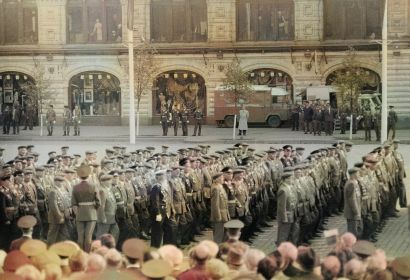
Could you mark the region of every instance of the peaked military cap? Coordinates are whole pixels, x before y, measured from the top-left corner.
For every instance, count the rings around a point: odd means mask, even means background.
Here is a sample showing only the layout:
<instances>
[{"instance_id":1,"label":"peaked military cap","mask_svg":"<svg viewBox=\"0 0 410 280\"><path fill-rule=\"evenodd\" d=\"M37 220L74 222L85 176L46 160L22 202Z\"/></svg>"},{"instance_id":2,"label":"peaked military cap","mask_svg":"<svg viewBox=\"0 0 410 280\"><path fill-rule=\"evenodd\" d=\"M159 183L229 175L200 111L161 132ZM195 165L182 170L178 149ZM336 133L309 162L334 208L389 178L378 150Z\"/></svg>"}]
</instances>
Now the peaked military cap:
<instances>
[{"instance_id":1,"label":"peaked military cap","mask_svg":"<svg viewBox=\"0 0 410 280\"><path fill-rule=\"evenodd\" d=\"M27 215L20 218L17 223L17 226L22 229L28 229L34 227L37 223L37 221L35 217L31 215Z\"/></svg>"}]
</instances>

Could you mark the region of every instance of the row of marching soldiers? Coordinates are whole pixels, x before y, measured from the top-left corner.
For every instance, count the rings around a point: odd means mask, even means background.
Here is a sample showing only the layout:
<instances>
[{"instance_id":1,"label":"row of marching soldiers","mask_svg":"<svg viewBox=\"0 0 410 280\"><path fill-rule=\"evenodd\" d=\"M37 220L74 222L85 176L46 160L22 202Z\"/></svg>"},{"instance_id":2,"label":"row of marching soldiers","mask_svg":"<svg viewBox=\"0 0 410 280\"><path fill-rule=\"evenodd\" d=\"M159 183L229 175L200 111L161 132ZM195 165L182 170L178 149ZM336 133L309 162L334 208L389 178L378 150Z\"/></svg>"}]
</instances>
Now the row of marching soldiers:
<instances>
[{"instance_id":1,"label":"row of marching soldiers","mask_svg":"<svg viewBox=\"0 0 410 280\"><path fill-rule=\"evenodd\" d=\"M353 169L349 169L350 177L344 188L345 196L345 216L347 220L347 226L348 230L360 238L375 241L378 232L382 229L386 218L398 217L398 213L397 204L402 208L407 207L406 188L404 182L406 176L403 157L398 149L400 141L396 139L391 142L386 142L381 146L376 148L362 157L362 161L355 164Z\"/></svg>"}]
</instances>

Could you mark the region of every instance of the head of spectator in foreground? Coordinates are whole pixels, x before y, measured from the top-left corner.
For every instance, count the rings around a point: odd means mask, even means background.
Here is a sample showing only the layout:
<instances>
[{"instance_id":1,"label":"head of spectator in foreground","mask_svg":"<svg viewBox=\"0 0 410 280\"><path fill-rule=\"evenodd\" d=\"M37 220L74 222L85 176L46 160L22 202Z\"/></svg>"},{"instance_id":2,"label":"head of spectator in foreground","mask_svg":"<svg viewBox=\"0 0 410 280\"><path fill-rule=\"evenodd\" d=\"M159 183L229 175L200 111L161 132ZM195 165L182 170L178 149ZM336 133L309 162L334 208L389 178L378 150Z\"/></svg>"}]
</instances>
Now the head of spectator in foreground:
<instances>
[{"instance_id":1,"label":"head of spectator in foreground","mask_svg":"<svg viewBox=\"0 0 410 280\"><path fill-rule=\"evenodd\" d=\"M265 279L272 279L279 270L278 266L276 265L278 264L275 256L271 254L271 255L265 257L261 260L259 262L257 268L257 273L261 274Z\"/></svg>"},{"instance_id":2,"label":"head of spectator in foreground","mask_svg":"<svg viewBox=\"0 0 410 280\"><path fill-rule=\"evenodd\" d=\"M43 279L44 277L44 275L34 266L30 264L27 264L20 267L15 271L15 275L22 277L22 279L28 280L32 280Z\"/></svg>"},{"instance_id":3,"label":"head of spectator in foreground","mask_svg":"<svg viewBox=\"0 0 410 280\"><path fill-rule=\"evenodd\" d=\"M106 267L106 262L103 256L100 255L95 253L93 253L89 255L87 262L87 267L86 272L91 273L98 273L104 271Z\"/></svg>"},{"instance_id":4,"label":"head of spectator in foreground","mask_svg":"<svg viewBox=\"0 0 410 280\"><path fill-rule=\"evenodd\" d=\"M353 259L349 261L348 261L344 267L345 274L345 278L346 277L350 279L362 279L366 271L366 268L363 262L357 259Z\"/></svg>"},{"instance_id":5,"label":"head of spectator in foreground","mask_svg":"<svg viewBox=\"0 0 410 280\"><path fill-rule=\"evenodd\" d=\"M357 239L354 234L350 233L351 232L347 232L343 234L342 234L340 238L341 241L343 245L344 249L352 250L353 246L357 241Z\"/></svg>"},{"instance_id":6,"label":"head of spectator in foreground","mask_svg":"<svg viewBox=\"0 0 410 280\"><path fill-rule=\"evenodd\" d=\"M190 260L193 266L198 266L203 267L206 263L210 257L210 252L209 248L206 245L202 244L198 244L194 248L193 247L189 253Z\"/></svg>"},{"instance_id":7,"label":"head of spectator in foreground","mask_svg":"<svg viewBox=\"0 0 410 280\"><path fill-rule=\"evenodd\" d=\"M208 272L210 279L216 280L227 279L230 273L230 271L228 265L223 261L219 259L213 258L206 262L206 269Z\"/></svg>"},{"instance_id":8,"label":"head of spectator in foreground","mask_svg":"<svg viewBox=\"0 0 410 280\"><path fill-rule=\"evenodd\" d=\"M303 270L309 272L313 272L314 268L316 267L318 263L318 259L316 254L314 250L310 247L304 246L300 246L296 249L298 249L297 263L300 265Z\"/></svg>"},{"instance_id":9,"label":"head of spectator in foreground","mask_svg":"<svg viewBox=\"0 0 410 280\"><path fill-rule=\"evenodd\" d=\"M162 259L168 261L171 266L173 270L173 274L179 274L181 271L181 266L183 262L184 256L182 251L175 246L173 245L167 244L169 245L164 245L158 249L158 252Z\"/></svg>"},{"instance_id":10,"label":"head of spectator in foreground","mask_svg":"<svg viewBox=\"0 0 410 280\"><path fill-rule=\"evenodd\" d=\"M341 268L341 264L339 260L336 256L329 256L325 257L321 265L321 274L324 280L332 280L337 278L340 272Z\"/></svg>"},{"instance_id":11,"label":"head of spectator in foreground","mask_svg":"<svg viewBox=\"0 0 410 280\"><path fill-rule=\"evenodd\" d=\"M110 234L104 234L100 236L99 239L101 241L101 245L107 247L109 249L115 248L116 247L116 243L114 237Z\"/></svg>"},{"instance_id":12,"label":"head of spectator in foreground","mask_svg":"<svg viewBox=\"0 0 410 280\"><path fill-rule=\"evenodd\" d=\"M266 257L265 253L260 250L256 249L250 248L245 255L245 264L248 270L256 272L258 267L258 263L263 259Z\"/></svg>"},{"instance_id":13,"label":"head of spectator in foreground","mask_svg":"<svg viewBox=\"0 0 410 280\"><path fill-rule=\"evenodd\" d=\"M116 249L112 248L113 249L109 249L105 256L105 258L108 270L109 269L117 269L121 268L122 264L122 259L123 261L121 254Z\"/></svg>"},{"instance_id":14,"label":"head of spectator in foreground","mask_svg":"<svg viewBox=\"0 0 410 280\"><path fill-rule=\"evenodd\" d=\"M282 264L280 268L282 270L286 269L292 262L296 261L296 260L298 256L298 250L295 245L290 242L283 242L278 246L277 251L279 251L282 257Z\"/></svg>"},{"instance_id":15,"label":"head of spectator in foreground","mask_svg":"<svg viewBox=\"0 0 410 280\"><path fill-rule=\"evenodd\" d=\"M78 250L78 252L73 255L69 260L69 265L71 272L78 272L85 271L86 268L88 255L83 251L82 250Z\"/></svg>"}]
</instances>

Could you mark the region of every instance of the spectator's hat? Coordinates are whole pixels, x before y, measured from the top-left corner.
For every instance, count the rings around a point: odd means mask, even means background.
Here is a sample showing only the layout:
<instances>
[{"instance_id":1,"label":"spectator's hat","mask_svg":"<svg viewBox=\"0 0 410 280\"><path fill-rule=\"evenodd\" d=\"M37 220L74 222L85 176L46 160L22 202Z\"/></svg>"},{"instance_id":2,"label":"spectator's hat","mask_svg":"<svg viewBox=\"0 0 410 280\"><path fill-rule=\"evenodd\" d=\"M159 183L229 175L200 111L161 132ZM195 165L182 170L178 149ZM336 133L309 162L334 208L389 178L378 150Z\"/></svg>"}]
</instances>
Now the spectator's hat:
<instances>
[{"instance_id":1,"label":"spectator's hat","mask_svg":"<svg viewBox=\"0 0 410 280\"><path fill-rule=\"evenodd\" d=\"M59 242L54 244L50 246L49 250L54 253L63 258L69 258L78 252L80 249L78 245L76 243L68 241L62 241L64 242Z\"/></svg>"},{"instance_id":2,"label":"spectator's hat","mask_svg":"<svg viewBox=\"0 0 410 280\"><path fill-rule=\"evenodd\" d=\"M403 257L399 257L393 260L391 264L391 267L394 272L403 278L410 278L410 256L405 256Z\"/></svg>"},{"instance_id":3,"label":"spectator's hat","mask_svg":"<svg viewBox=\"0 0 410 280\"><path fill-rule=\"evenodd\" d=\"M17 226L22 229L28 229L34 227L37 223L37 221L35 217L31 215L27 215L20 218L17 223Z\"/></svg>"},{"instance_id":4,"label":"spectator's hat","mask_svg":"<svg viewBox=\"0 0 410 280\"><path fill-rule=\"evenodd\" d=\"M43 253L47 251L47 245L43 241L35 239L30 239L26 241L21 245L20 250L22 252L27 256L30 257L36 256Z\"/></svg>"},{"instance_id":5,"label":"spectator's hat","mask_svg":"<svg viewBox=\"0 0 410 280\"><path fill-rule=\"evenodd\" d=\"M376 248L373 243L370 242L365 240L359 240L353 245L352 250L355 253L361 256L369 256L373 254L376 250Z\"/></svg>"},{"instance_id":6,"label":"spectator's hat","mask_svg":"<svg viewBox=\"0 0 410 280\"><path fill-rule=\"evenodd\" d=\"M149 248L146 243L142 240L136 238L132 238L125 241L122 246L122 251L124 254L126 256L133 259L136 259L142 262L144 258L144 253L146 253L149 249Z\"/></svg>"},{"instance_id":7,"label":"spectator's hat","mask_svg":"<svg viewBox=\"0 0 410 280\"><path fill-rule=\"evenodd\" d=\"M61 182L65 180L64 177L60 176L55 176L54 179L54 181L60 181Z\"/></svg>"},{"instance_id":8,"label":"spectator's hat","mask_svg":"<svg viewBox=\"0 0 410 280\"><path fill-rule=\"evenodd\" d=\"M244 262L244 256L246 253L248 249L248 246L242 242L237 242L233 244L232 244L228 251L227 260L228 265L241 266Z\"/></svg>"},{"instance_id":9,"label":"spectator's hat","mask_svg":"<svg viewBox=\"0 0 410 280\"><path fill-rule=\"evenodd\" d=\"M36 267L40 269L44 269L47 265L52 264L54 264L60 266L61 264L61 260L59 256L56 253L49 250L46 251L41 253L31 258L31 259Z\"/></svg>"},{"instance_id":10,"label":"spectator's hat","mask_svg":"<svg viewBox=\"0 0 410 280\"><path fill-rule=\"evenodd\" d=\"M235 219L229 221L225 223L224 224L224 228L229 229L227 230L232 229L242 229L244 227L244 223L242 221Z\"/></svg>"},{"instance_id":11,"label":"spectator's hat","mask_svg":"<svg viewBox=\"0 0 410 280\"><path fill-rule=\"evenodd\" d=\"M159 259L154 259L146 262L142 265L141 271L143 275L147 277L156 279L157 278L163 278L170 275L172 271L172 268L168 261Z\"/></svg>"}]
</instances>

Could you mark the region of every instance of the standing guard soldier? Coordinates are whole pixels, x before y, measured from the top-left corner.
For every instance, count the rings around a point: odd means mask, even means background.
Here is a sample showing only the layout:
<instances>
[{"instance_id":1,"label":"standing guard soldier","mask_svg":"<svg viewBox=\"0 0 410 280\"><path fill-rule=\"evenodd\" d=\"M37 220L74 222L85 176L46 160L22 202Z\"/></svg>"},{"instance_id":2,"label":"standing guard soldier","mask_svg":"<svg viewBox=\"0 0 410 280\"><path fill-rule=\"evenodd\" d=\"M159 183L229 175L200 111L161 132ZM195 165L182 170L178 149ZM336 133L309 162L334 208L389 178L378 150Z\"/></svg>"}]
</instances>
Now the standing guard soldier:
<instances>
[{"instance_id":1,"label":"standing guard soldier","mask_svg":"<svg viewBox=\"0 0 410 280\"><path fill-rule=\"evenodd\" d=\"M12 113L12 117L13 133L18 135L20 130L20 124L22 112L20 104L16 101L15 101L13 105Z\"/></svg>"},{"instance_id":2,"label":"standing guard soldier","mask_svg":"<svg viewBox=\"0 0 410 280\"><path fill-rule=\"evenodd\" d=\"M46 114L46 122L47 124L48 136L52 136L53 132L54 125L56 121L56 114L53 108L53 105L50 105L48 110Z\"/></svg>"},{"instance_id":3,"label":"standing guard soldier","mask_svg":"<svg viewBox=\"0 0 410 280\"><path fill-rule=\"evenodd\" d=\"M178 134L178 129L180 121L180 113L176 105L174 105L172 111L172 119L174 130L174 136L177 136Z\"/></svg>"},{"instance_id":4,"label":"standing guard soldier","mask_svg":"<svg viewBox=\"0 0 410 280\"><path fill-rule=\"evenodd\" d=\"M300 108L299 110L299 105L294 105L291 112L292 127L292 131L298 131L299 129L299 114Z\"/></svg>"},{"instance_id":5,"label":"standing guard soldier","mask_svg":"<svg viewBox=\"0 0 410 280\"><path fill-rule=\"evenodd\" d=\"M167 136L168 130L168 126L170 114L167 108L163 108L161 111L160 117L160 121L162 128L163 133L162 136Z\"/></svg>"},{"instance_id":6,"label":"standing guard soldier","mask_svg":"<svg viewBox=\"0 0 410 280\"><path fill-rule=\"evenodd\" d=\"M347 106L345 105L343 106L342 104L342 107L339 113L340 121L340 134L345 134L347 122L347 114L348 116L347 110Z\"/></svg>"},{"instance_id":7,"label":"standing guard soldier","mask_svg":"<svg viewBox=\"0 0 410 280\"><path fill-rule=\"evenodd\" d=\"M60 176L55 176L54 181L54 185L48 194L48 199L47 203L49 211L48 214L49 229L47 237L48 246L58 242L71 239L70 233L67 224L67 219L71 219L71 215L72 207L71 209L69 194L63 190L64 186L65 179Z\"/></svg>"},{"instance_id":8,"label":"standing guard soldier","mask_svg":"<svg viewBox=\"0 0 410 280\"><path fill-rule=\"evenodd\" d=\"M27 102L25 110L25 126L23 129L23 130L27 130L27 125L31 131L32 129L33 131L34 115L34 107L30 100L29 102Z\"/></svg>"},{"instance_id":9,"label":"standing guard soldier","mask_svg":"<svg viewBox=\"0 0 410 280\"><path fill-rule=\"evenodd\" d=\"M67 105L65 107L64 105L63 122L63 129L64 133L63 136L69 136L70 131L70 127L72 118L72 114Z\"/></svg>"},{"instance_id":10,"label":"standing guard soldier","mask_svg":"<svg viewBox=\"0 0 410 280\"><path fill-rule=\"evenodd\" d=\"M101 205L97 212L97 224L96 237L98 238L104 234L111 234L117 243L119 236L119 229L116 220L116 214L117 208L116 199L113 192L112 187L112 175L102 175L100 179L101 185L99 192L101 201Z\"/></svg>"},{"instance_id":11,"label":"standing guard soldier","mask_svg":"<svg viewBox=\"0 0 410 280\"><path fill-rule=\"evenodd\" d=\"M81 119L82 115L81 110L78 105L75 105L75 107L72 114L74 129L74 136L80 136L80 129Z\"/></svg>"},{"instance_id":12,"label":"standing guard soldier","mask_svg":"<svg viewBox=\"0 0 410 280\"><path fill-rule=\"evenodd\" d=\"M406 187L404 183L404 178L406 178L406 175L404 163L404 159L402 155L398 150L398 145L399 147L400 140L395 139L394 141L393 139L393 148L394 146L393 154L396 160L398 168L396 183L397 185L399 200L400 207L404 208L407 207Z\"/></svg>"},{"instance_id":13,"label":"standing guard soldier","mask_svg":"<svg viewBox=\"0 0 410 280\"><path fill-rule=\"evenodd\" d=\"M181 123L182 128L183 136L188 136L188 131L189 117L189 113L187 108L184 108L181 113L180 117Z\"/></svg>"},{"instance_id":14,"label":"standing guard soldier","mask_svg":"<svg viewBox=\"0 0 410 280\"><path fill-rule=\"evenodd\" d=\"M8 105L6 106L5 107L3 113L3 134L9 134L11 122L12 122L12 110L10 106Z\"/></svg>"},{"instance_id":15,"label":"standing guard soldier","mask_svg":"<svg viewBox=\"0 0 410 280\"><path fill-rule=\"evenodd\" d=\"M331 106L330 103L327 103L324 112L325 130L326 135L331 135L333 134L334 126L334 120L335 114L334 110Z\"/></svg>"},{"instance_id":16,"label":"standing guard soldier","mask_svg":"<svg viewBox=\"0 0 410 280\"><path fill-rule=\"evenodd\" d=\"M353 168L348 171L350 177L345 186L344 187L344 214L347 221L347 230L352 233L358 238L360 238L362 230L361 201L361 192L358 184L357 177L358 168Z\"/></svg>"},{"instance_id":17,"label":"standing guard soldier","mask_svg":"<svg viewBox=\"0 0 410 280\"><path fill-rule=\"evenodd\" d=\"M192 136L196 136L198 130L198 136L201 136L202 123L203 121L204 115L201 109L202 108L197 108L194 113L194 117L195 123L194 132Z\"/></svg>"},{"instance_id":18,"label":"standing guard soldier","mask_svg":"<svg viewBox=\"0 0 410 280\"><path fill-rule=\"evenodd\" d=\"M314 135L321 135L322 126L323 118L323 112L320 104L317 104L315 107L313 117Z\"/></svg>"},{"instance_id":19,"label":"standing guard soldier","mask_svg":"<svg viewBox=\"0 0 410 280\"><path fill-rule=\"evenodd\" d=\"M180 245L183 239L182 233L186 232L186 228L188 225L186 218L187 211L186 196L186 192L185 187L180 177L180 166L172 166L171 177L169 183L172 189L173 195L172 194L173 202L173 206L175 210L175 218L177 226L177 232L176 236L177 244Z\"/></svg>"},{"instance_id":20,"label":"standing guard soldier","mask_svg":"<svg viewBox=\"0 0 410 280\"><path fill-rule=\"evenodd\" d=\"M397 113L394 110L394 106L389 106L390 111L388 113L388 137L387 137L389 140L390 131L392 131L392 137L393 141L395 139L396 129L396 125L398 121Z\"/></svg>"},{"instance_id":21,"label":"standing guard soldier","mask_svg":"<svg viewBox=\"0 0 410 280\"><path fill-rule=\"evenodd\" d=\"M372 113L370 107L371 106L367 103L364 107L363 113L364 123L365 137L365 141L371 141L371 129L373 122L373 118Z\"/></svg>"},{"instance_id":22,"label":"standing guard soldier","mask_svg":"<svg viewBox=\"0 0 410 280\"><path fill-rule=\"evenodd\" d=\"M376 137L376 141L380 142L381 140L381 107L379 106L377 106L376 109L374 116L374 126Z\"/></svg>"},{"instance_id":23,"label":"standing guard soldier","mask_svg":"<svg viewBox=\"0 0 410 280\"><path fill-rule=\"evenodd\" d=\"M96 224L97 216L97 210L100 205L100 200L98 191L96 187L87 181L89 176L91 172L91 167L84 165L77 169L77 175L82 181L73 187L72 198L72 206L74 207L74 211L76 215L76 222L78 238L78 245L85 251L89 253L91 246L92 235Z\"/></svg>"}]
</instances>

